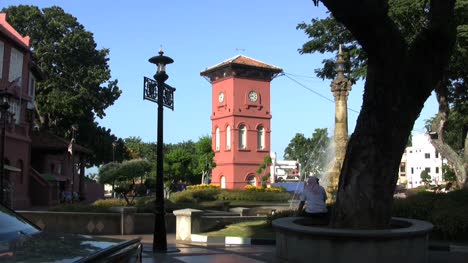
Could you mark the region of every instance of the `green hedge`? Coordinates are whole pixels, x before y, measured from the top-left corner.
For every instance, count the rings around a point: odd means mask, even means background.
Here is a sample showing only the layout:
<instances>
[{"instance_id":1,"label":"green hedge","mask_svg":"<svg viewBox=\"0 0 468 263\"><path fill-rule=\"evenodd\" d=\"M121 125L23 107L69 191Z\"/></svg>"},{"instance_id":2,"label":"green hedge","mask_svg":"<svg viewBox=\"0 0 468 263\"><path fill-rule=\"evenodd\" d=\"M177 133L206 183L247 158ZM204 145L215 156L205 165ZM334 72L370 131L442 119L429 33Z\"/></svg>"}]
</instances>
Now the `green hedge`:
<instances>
[{"instance_id":1,"label":"green hedge","mask_svg":"<svg viewBox=\"0 0 468 263\"><path fill-rule=\"evenodd\" d=\"M121 206L126 206L126 204L125 200L121 199L106 199L104 200L98 200L93 203L89 204L79 203L67 204L63 204L50 208L49 211L66 212L98 212L96 213L103 212L110 212L109 209L110 207Z\"/></svg>"},{"instance_id":2,"label":"green hedge","mask_svg":"<svg viewBox=\"0 0 468 263\"><path fill-rule=\"evenodd\" d=\"M219 193L217 197L218 200L222 200L229 201L229 200L236 201L252 201L273 202L285 202L291 198L291 194L284 192L259 192L255 191L235 190L226 190Z\"/></svg>"},{"instance_id":3,"label":"green hedge","mask_svg":"<svg viewBox=\"0 0 468 263\"><path fill-rule=\"evenodd\" d=\"M434 225L434 229L431 235L435 238L454 240L468 240L468 190L457 190L446 194L442 193L424 192L419 192L404 199L395 199L393 207L393 216L411 218L425 220L430 222Z\"/></svg>"},{"instance_id":4,"label":"green hedge","mask_svg":"<svg viewBox=\"0 0 468 263\"><path fill-rule=\"evenodd\" d=\"M210 188L206 188L204 189L188 189L181 192L177 192L172 194L169 199L174 203L198 203L208 201L256 201L269 202L267 201L276 202L284 202L290 199L290 194L286 192L263 192L240 190L233 190Z\"/></svg>"},{"instance_id":5,"label":"green hedge","mask_svg":"<svg viewBox=\"0 0 468 263\"><path fill-rule=\"evenodd\" d=\"M204 201L213 201L217 200L217 196L222 190L218 188L204 188L202 189L188 189L184 191L178 192L171 194L170 198L169 198L172 202L177 203L183 202L196 203Z\"/></svg>"}]
</instances>

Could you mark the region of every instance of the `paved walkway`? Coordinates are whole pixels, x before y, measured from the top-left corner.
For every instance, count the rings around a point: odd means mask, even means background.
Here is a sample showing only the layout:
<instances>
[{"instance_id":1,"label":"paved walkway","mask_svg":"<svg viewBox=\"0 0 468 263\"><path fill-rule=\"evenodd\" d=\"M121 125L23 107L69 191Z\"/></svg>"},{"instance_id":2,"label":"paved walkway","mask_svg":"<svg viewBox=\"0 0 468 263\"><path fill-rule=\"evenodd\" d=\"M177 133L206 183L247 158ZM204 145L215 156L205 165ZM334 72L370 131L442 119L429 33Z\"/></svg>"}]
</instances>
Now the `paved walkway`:
<instances>
[{"instance_id":1,"label":"paved walkway","mask_svg":"<svg viewBox=\"0 0 468 263\"><path fill-rule=\"evenodd\" d=\"M141 238L144 245L143 256L143 262L165 262L186 263L190 262L197 263L201 262L206 263L213 263L217 262L230 263L247 263L276 262L275 257L275 245L231 245L227 246L223 245L205 245L197 243L183 243L175 242L175 234L168 234L167 239L169 250L176 248L180 250L179 252L167 253L152 253L152 235L130 235L118 236L120 235L106 236L111 238L124 239ZM468 246L456 246L451 252L448 244L439 243L435 245L431 245L429 252L429 263L443 263L447 262L454 263L468 263Z\"/></svg>"}]
</instances>

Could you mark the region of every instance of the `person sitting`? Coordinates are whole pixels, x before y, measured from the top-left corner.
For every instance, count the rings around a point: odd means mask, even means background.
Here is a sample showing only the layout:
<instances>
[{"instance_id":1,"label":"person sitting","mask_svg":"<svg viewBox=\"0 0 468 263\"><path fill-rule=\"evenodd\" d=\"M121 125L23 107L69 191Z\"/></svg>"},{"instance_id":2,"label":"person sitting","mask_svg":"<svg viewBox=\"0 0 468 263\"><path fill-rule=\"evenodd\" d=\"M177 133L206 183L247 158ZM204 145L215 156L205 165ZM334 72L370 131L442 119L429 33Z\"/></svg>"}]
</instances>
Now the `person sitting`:
<instances>
[{"instance_id":1,"label":"person sitting","mask_svg":"<svg viewBox=\"0 0 468 263\"><path fill-rule=\"evenodd\" d=\"M301 196L301 201L298 209L298 213L301 214L305 203L307 202L304 215L307 217L318 219L317 223L321 224L325 224L328 220L328 211L325 203L327 196L324 188L318 184L319 179L311 175L304 186L303 194L302 192Z\"/></svg>"}]
</instances>

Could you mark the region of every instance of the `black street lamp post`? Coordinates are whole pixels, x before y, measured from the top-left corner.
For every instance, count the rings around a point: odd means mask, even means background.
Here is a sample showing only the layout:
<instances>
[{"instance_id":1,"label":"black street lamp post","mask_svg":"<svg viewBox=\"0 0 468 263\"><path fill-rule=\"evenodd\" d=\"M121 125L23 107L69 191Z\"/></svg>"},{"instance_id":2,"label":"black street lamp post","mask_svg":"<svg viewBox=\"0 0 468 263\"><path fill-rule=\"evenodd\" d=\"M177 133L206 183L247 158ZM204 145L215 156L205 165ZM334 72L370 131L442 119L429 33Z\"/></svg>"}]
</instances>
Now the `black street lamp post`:
<instances>
[{"instance_id":1,"label":"black street lamp post","mask_svg":"<svg viewBox=\"0 0 468 263\"><path fill-rule=\"evenodd\" d=\"M176 89L164 83L168 78L165 69L165 65L173 63L173 59L163 55L164 53L161 49L159 52L159 56L155 56L149 59L149 62L157 65L157 71L154 76L155 80L144 77L144 99L158 103L157 136L157 164L156 187L155 210L155 221L153 241L153 252L174 252L179 250L173 250L169 251L167 247L167 241L165 219L164 194L163 175L163 105L173 110L174 108L173 94Z\"/></svg>"},{"instance_id":2,"label":"black street lamp post","mask_svg":"<svg viewBox=\"0 0 468 263\"><path fill-rule=\"evenodd\" d=\"M0 111L1 117L0 115L1 129L1 142L2 144L0 150L0 203L5 205L5 200L4 196L5 186L4 182L5 172L4 165L5 167L5 161L4 163L5 155L6 133L6 125L11 122L13 118L13 114L8 111L10 106L8 100L9 94L3 91L0 95Z\"/></svg>"}]
</instances>

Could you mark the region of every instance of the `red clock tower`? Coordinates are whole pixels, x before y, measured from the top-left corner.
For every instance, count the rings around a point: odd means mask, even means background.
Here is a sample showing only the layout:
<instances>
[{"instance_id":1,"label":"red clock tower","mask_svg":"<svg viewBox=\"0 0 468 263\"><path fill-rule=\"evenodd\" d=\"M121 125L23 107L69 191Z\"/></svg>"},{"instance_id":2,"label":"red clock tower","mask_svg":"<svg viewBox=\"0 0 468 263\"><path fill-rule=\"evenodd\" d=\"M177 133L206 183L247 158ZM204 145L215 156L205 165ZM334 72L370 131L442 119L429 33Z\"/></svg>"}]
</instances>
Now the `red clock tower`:
<instances>
[{"instance_id":1,"label":"red clock tower","mask_svg":"<svg viewBox=\"0 0 468 263\"><path fill-rule=\"evenodd\" d=\"M212 170L212 184L220 184L222 188L233 189L243 189L247 184L260 186L260 177L256 172L266 156L270 155L270 121L272 117L270 110L270 83L272 79L282 72L282 69L253 59L245 56L240 55L202 71L200 75L206 77L212 84L212 143L215 154L216 167Z\"/></svg>"}]
</instances>

